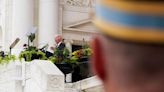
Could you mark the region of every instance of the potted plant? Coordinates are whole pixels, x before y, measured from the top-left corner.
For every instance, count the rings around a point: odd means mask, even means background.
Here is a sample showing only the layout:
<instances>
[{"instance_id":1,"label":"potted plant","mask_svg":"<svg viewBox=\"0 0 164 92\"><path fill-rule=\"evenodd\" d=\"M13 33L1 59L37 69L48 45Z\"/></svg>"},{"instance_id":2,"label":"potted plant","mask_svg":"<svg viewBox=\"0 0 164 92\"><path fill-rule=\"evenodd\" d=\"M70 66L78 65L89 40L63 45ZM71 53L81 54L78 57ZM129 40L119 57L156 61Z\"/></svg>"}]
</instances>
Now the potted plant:
<instances>
[{"instance_id":1,"label":"potted plant","mask_svg":"<svg viewBox=\"0 0 164 92\"><path fill-rule=\"evenodd\" d=\"M46 58L45 53L44 53L35 47L33 46L28 46L26 49L25 47L23 51L21 51L21 54L20 52L19 57L20 61L22 58L26 59L24 60L29 62L35 59L46 60Z\"/></svg>"},{"instance_id":2,"label":"potted plant","mask_svg":"<svg viewBox=\"0 0 164 92\"><path fill-rule=\"evenodd\" d=\"M21 60L22 58L26 59L24 60L29 62L35 59L39 59L43 60L47 59L45 53L38 49L34 46L33 42L35 39L35 35L36 34L32 33L26 37L28 37L28 44L24 44L23 48L24 46L24 50L20 52L22 53L19 54L19 59ZM32 43L31 45L29 44Z\"/></svg>"},{"instance_id":3,"label":"potted plant","mask_svg":"<svg viewBox=\"0 0 164 92\"><path fill-rule=\"evenodd\" d=\"M74 51L72 54L71 60L78 61L76 63L76 67L74 67L74 71L72 77L73 75L73 82L75 82L81 80L85 78L87 78L91 75L90 74L88 63L89 57L92 53L92 51L88 46L84 46L82 49Z\"/></svg>"},{"instance_id":4,"label":"potted plant","mask_svg":"<svg viewBox=\"0 0 164 92\"><path fill-rule=\"evenodd\" d=\"M71 62L70 57L70 53L68 49L66 48L62 49L64 50L58 50L60 49L56 48L54 50L54 55L48 58L48 60L52 61L61 71L65 74L71 73L73 71L72 64L73 66L73 62Z\"/></svg>"}]
</instances>

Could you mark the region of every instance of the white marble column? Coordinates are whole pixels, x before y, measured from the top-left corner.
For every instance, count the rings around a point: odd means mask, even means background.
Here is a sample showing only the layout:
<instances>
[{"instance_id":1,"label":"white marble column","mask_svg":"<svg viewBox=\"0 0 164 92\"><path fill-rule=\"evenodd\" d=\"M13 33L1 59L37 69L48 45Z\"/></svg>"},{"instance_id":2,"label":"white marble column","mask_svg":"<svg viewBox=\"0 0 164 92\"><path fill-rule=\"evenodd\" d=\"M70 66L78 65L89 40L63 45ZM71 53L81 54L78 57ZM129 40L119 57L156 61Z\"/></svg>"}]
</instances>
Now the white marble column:
<instances>
[{"instance_id":1,"label":"white marble column","mask_svg":"<svg viewBox=\"0 0 164 92\"><path fill-rule=\"evenodd\" d=\"M12 31L11 33L12 23L12 11L13 7L12 6L13 2L12 1L14 0L0 0L1 2L0 1L1 13L0 18L1 24L0 25L2 29L2 35L1 33L2 37L1 35L2 39L2 44L3 42L2 47L3 45L2 50L4 50L6 52L7 51L8 53L9 49L9 45L11 44L11 39Z\"/></svg>"},{"instance_id":2,"label":"white marble column","mask_svg":"<svg viewBox=\"0 0 164 92\"><path fill-rule=\"evenodd\" d=\"M0 29L2 32L1 31L0 33L2 33L2 37L1 35L2 39L1 37L1 42L2 46L1 44L2 48L0 48L1 50L5 50L5 31L3 31Z\"/></svg>"},{"instance_id":3,"label":"white marble column","mask_svg":"<svg viewBox=\"0 0 164 92\"><path fill-rule=\"evenodd\" d=\"M26 34L32 29L33 25L33 0L13 0L13 4L11 5L13 5L12 16L12 41L13 41L18 37L21 39L20 42L16 45L15 49L18 49L23 48L23 44L27 43L28 42L27 39Z\"/></svg>"},{"instance_id":4,"label":"white marble column","mask_svg":"<svg viewBox=\"0 0 164 92\"><path fill-rule=\"evenodd\" d=\"M0 0L0 52L1 50L1 46L3 45L2 41L3 37L2 28L2 14L3 4L2 0Z\"/></svg>"},{"instance_id":5,"label":"white marble column","mask_svg":"<svg viewBox=\"0 0 164 92\"><path fill-rule=\"evenodd\" d=\"M54 40L55 34L56 36L59 32L59 8L58 10L59 6L59 1L61 0L39 0L39 26L38 41L38 46L41 47L45 45L45 44L49 44L49 46L54 46L55 42Z\"/></svg>"},{"instance_id":6,"label":"white marble column","mask_svg":"<svg viewBox=\"0 0 164 92\"><path fill-rule=\"evenodd\" d=\"M1 25L0 27L0 52L2 49L3 45L3 41L4 35L1 29Z\"/></svg>"},{"instance_id":7,"label":"white marble column","mask_svg":"<svg viewBox=\"0 0 164 92\"><path fill-rule=\"evenodd\" d=\"M6 48L9 46L5 45L10 42L6 39L7 37L6 36L8 23L7 25L7 19L9 15L7 15L8 11L7 10L7 0L0 0L0 29L1 33L0 31L0 36L1 42L0 40L2 48L0 49L6 51Z\"/></svg>"}]
</instances>

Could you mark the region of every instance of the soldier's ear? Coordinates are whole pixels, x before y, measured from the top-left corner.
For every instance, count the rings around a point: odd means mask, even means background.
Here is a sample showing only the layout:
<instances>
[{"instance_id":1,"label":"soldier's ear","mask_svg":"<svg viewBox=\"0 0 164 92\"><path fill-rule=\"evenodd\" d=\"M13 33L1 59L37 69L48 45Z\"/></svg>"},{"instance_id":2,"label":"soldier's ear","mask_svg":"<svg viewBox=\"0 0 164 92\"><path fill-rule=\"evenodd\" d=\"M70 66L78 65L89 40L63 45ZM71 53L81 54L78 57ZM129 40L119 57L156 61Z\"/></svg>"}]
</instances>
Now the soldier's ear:
<instances>
[{"instance_id":1,"label":"soldier's ear","mask_svg":"<svg viewBox=\"0 0 164 92\"><path fill-rule=\"evenodd\" d=\"M103 81L105 81L106 77L105 66L105 61L103 53L101 41L99 37L94 37L92 41L91 42L91 47L93 51L93 53L91 57L91 68L94 74L95 74Z\"/></svg>"}]
</instances>

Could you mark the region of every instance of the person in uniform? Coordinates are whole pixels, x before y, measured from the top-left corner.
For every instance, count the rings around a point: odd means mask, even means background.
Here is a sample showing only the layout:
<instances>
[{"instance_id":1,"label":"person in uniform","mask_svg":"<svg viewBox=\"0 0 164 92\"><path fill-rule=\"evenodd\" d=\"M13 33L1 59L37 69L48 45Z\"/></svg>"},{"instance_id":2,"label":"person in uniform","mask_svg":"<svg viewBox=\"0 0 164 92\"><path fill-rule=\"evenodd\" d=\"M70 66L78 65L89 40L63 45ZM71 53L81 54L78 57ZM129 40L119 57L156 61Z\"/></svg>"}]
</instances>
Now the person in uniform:
<instances>
[{"instance_id":1,"label":"person in uniform","mask_svg":"<svg viewBox=\"0 0 164 92\"><path fill-rule=\"evenodd\" d=\"M164 92L164 86L163 88L164 82L164 2L159 2L155 0L143 0L128 1L122 0L97 0L96 2L95 17L93 22L99 29L101 33L93 37L92 43L91 41L92 45L93 54L91 58L91 66L94 73L98 75L98 76L102 81L106 92Z\"/></svg>"}]
</instances>

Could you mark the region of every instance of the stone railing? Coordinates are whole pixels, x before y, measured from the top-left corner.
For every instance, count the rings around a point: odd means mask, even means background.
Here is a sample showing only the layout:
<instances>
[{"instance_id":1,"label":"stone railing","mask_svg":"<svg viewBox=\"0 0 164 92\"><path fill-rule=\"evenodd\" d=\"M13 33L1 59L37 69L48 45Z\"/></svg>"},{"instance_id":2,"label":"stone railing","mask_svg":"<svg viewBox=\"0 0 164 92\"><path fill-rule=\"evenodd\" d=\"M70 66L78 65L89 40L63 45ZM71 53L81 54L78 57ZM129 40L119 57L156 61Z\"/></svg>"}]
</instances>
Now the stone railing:
<instances>
[{"instance_id":1,"label":"stone railing","mask_svg":"<svg viewBox=\"0 0 164 92\"><path fill-rule=\"evenodd\" d=\"M25 76L24 83L25 81L24 89L25 91L23 92L64 92L64 74L52 63L48 61L38 60L34 60L34 61L30 63L26 63L25 71L26 71Z\"/></svg>"},{"instance_id":2,"label":"stone railing","mask_svg":"<svg viewBox=\"0 0 164 92\"><path fill-rule=\"evenodd\" d=\"M0 92L22 92L22 90L23 90L21 86L22 84L22 70L21 63L16 61L15 62L11 62L8 64L1 64L0 67Z\"/></svg>"},{"instance_id":3,"label":"stone railing","mask_svg":"<svg viewBox=\"0 0 164 92\"><path fill-rule=\"evenodd\" d=\"M65 90L68 89L66 90L71 90L69 91L64 91L67 92L80 92L78 91L87 92L105 92L102 90L103 88L101 81L95 76L93 77L89 78L73 83L69 83L65 84Z\"/></svg>"},{"instance_id":4,"label":"stone railing","mask_svg":"<svg viewBox=\"0 0 164 92\"><path fill-rule=\"evenodd\" d=\"M0 92L80 92L83 90L85 90L85 92L96 92L96 91L91 91L91 90L96 88L96 90L99 89L101 89L101 82L97 80L97 78L96 77L92 77L75 83L69 83L65 84L64 80L64 74L52 63L48 61L42 60L35 60L33 61L28 63L23 61L22 62L18 61L12 61L8 64L1 64L0 67ZM98 91L97 92L101 92L102 91ZM87 91L88 90L90 91Z\"/></svg>"},{"instance_id":5,"label":"stone railing","mask_svg":"<svg viewBox=\"0 0 164 92\"><path fill-rule=\"evenodd\" d=\"M34 60L34 61L29 63L14 61L16 62L11 62L8 64L6 64L0 65L0 92L64 92L64 74L53 64L51 62L38 60Z\"/></svg>"}]
</instances>

